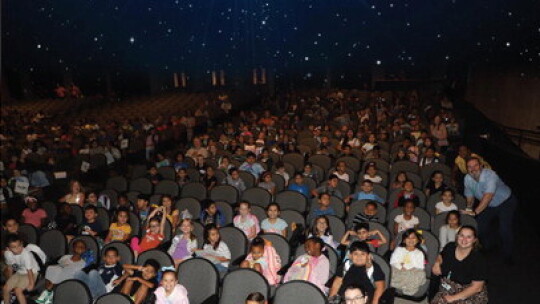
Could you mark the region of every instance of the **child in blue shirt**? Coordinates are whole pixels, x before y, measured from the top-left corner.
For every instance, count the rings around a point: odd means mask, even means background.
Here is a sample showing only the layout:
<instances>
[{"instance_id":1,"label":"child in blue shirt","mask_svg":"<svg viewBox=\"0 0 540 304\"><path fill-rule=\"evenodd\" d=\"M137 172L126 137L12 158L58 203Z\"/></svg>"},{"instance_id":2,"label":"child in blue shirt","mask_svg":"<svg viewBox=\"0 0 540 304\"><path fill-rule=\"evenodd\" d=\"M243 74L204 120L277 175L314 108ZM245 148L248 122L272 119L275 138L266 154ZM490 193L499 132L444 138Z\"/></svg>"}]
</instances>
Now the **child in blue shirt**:
<instances>
[{"instance_id":1,"label":"child in blue shirt","mask_svg":"<svg viewBox=\"0 0 540 304\"><path fill-rule=\"evenodd\" d=\"M348 203L351 202L351 198L353 201L360 200L371 200L376 201L382 204L386 203L385 202L384 199L380 197L376 194L373 191L374 187L373 186L373 182L369 180L363 180L361 186L361 191L355 193L350 195L346 198L345 197L344 202Z\"/></svg>"}]
</instances>

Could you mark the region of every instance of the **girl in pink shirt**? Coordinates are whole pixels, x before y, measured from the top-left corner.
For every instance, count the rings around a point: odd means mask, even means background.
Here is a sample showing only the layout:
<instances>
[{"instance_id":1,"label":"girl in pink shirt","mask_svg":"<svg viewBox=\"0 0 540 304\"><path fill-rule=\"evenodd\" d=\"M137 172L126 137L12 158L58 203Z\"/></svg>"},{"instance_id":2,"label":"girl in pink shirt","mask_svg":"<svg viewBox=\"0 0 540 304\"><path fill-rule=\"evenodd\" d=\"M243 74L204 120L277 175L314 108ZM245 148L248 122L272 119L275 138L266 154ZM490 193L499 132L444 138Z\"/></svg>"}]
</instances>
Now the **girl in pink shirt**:
<instances>
[{"instance_id":1,"label":"girl in pink shirt","mask_svg":"<svg viewBox=\"0 0 540 304\"><path fill-rule=\"evenodd\" d=\"M240 202L238 207L239 215L235 216L234 221L233 219L234 226L242 230L245 234L249 241L253 240L257 235L260 231L260 227L259 222L256 216L251 213L251 203L245 201Z\"/></svg>"},{"instance_id":2,"label":"girl in pink shirt","mask_svg":"<svg viewBox=\"0 0 540 304\"><path fill-rule=\"evenodd\" d=\"M172 270L167 270L163 272L161 281L160 286L154 293L156 297L156 304L189 304L188 293L185 287L179 284L178 283L175 272Z\"/></svg>"},{"instance_id":3,"label":"girl in pink shirt","mask_svg":"<svg viewBox=\"0 0 540 304\"><path fill-rule=\"evenodd\" d=\"M284 283L294 280L304 280L314 284L326 295L328 290L325 285L329 278L329 259L321 252L324 247L324 243L320 238L314 237L307 240L304 245L306 254L299 256L294 262L287 272L284 278Z\"/></svg>"}]
</instances>

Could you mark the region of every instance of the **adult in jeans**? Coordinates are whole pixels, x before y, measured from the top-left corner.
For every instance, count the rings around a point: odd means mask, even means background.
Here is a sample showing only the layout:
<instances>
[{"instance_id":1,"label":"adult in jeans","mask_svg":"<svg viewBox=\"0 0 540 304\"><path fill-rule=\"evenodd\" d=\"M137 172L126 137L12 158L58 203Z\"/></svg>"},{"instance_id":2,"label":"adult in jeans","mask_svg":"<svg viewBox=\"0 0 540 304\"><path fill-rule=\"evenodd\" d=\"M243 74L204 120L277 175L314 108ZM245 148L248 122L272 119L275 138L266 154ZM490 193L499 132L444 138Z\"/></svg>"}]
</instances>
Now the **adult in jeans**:
<instances>
[{"instance_id":1,"label":"adult in jeans","mask_svg":"<svg viewBox=\"0 0 540 304\"><path fill-rule=\"evenodd\" d=\"M467 200L467 209L464 213L475 216L478 224L480 238L486 249L490 248L492 241L492 223L495 219L499 219L499 231L502 241L504 258L506 263L512 264L512 255L514 235L513 232L513 222L515 210L517 206L517 200L512 191L499 177L493 170L484 168L481 164L480 159L473 157L467 160L467 167L468 173L465 178L464 183L464 193ZM473 208L475 198L480 202Z\"/></svg>"}]
</instances>

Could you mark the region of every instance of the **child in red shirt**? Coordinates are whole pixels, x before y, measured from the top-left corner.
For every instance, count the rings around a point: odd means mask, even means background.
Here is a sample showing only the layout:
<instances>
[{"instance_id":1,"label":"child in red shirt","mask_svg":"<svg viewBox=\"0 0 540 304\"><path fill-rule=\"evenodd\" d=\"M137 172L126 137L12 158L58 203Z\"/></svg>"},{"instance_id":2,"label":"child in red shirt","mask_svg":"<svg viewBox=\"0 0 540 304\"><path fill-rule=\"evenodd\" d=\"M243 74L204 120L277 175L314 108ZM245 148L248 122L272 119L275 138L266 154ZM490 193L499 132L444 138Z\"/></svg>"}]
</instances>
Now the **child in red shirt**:
<instances>
[{"instance_id":1,"label":"child in red shirt","mask_svg":"<svg viewBox=\"0 0 540 304\"><path fill-rule=\"evenodd\" d=\"M131 239L131 247L134 252L136 257L141 253L148 250L153 249L159 246L164 239L164 233L165 223L167 220L165 207L162 206L155 208L149 216L146 226L145 235L141 238L139 244L139 238L135 237ZM161 213L161 220L157 216L158 212Z\"/></svg>"}]
</instances>

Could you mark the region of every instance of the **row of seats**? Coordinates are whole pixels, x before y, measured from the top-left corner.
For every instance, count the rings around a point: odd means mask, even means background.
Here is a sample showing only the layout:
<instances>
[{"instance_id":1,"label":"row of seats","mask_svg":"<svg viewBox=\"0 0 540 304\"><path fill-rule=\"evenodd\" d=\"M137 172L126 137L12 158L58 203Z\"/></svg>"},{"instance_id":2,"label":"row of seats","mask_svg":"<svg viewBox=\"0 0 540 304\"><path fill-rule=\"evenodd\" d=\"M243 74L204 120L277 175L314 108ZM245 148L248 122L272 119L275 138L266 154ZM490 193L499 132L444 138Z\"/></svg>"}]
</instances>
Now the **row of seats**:
<instances>
[{"instance_id":1,"label":"row of seats","mask_svg":"<svg viewBox=\"0 0 540 304\"><path fill-rule=\"evenodd\" d=\"M216 299L219 295L220 303L238 303L238 296L246 297L249 292L260 291L260 286L264 287L261 293L269 294L270 289L265 279L257 273L250 270L234 270L226 275L220 284L218 271L212 263L201 258L193 258L181 264L178 270L178 276L180 283L188 289L191 303L204 303L209 298ZM136 264L141 265L150 258L159 262L162 268L174 265L172 259L164 250L156 249L143 252L135 262L133 252L129 246L121 242L112 242L105 245L103 251L110 247L114 247L119 251L121 258L121 263ZM248 248L248 242L243 232L234 227L224 227L219 230L223 241L228 244L231 252L231 269L235 269L241 260L245 258ZM67 245L63 233L57 230L50 230L42 233L38 243L50 259L58 258L71 250L71 246ZM299 246L293 254L288 241L279 235L271 234L262 234L263 238L271 242L282 261L289 261L304 253L304 246ZM425 230L422 234L427 250L426 276L431 277L430 270L438 253L439 244L435 236ZM326 250L330 263L330 278L334 275L341 261L337 252L327 245ZM94 253L96 262L100 257L100 251L97 241L91 236L80 236L71 241L83 240ZM391 272L389 264L381 255L376 253L374 257L375 261L382 269L386 276L387 284L390 282ZM219 285L223 286L220 295L219 291ZM257 274L257 278L253 278L253 273ZM209 284L200 284L200 282L209 282ZM401 234L396 241L401 241ZM277 297L279 292L275 291ZM27 233L23 228L22 232Z\"/></svg>"}]
</instances>

